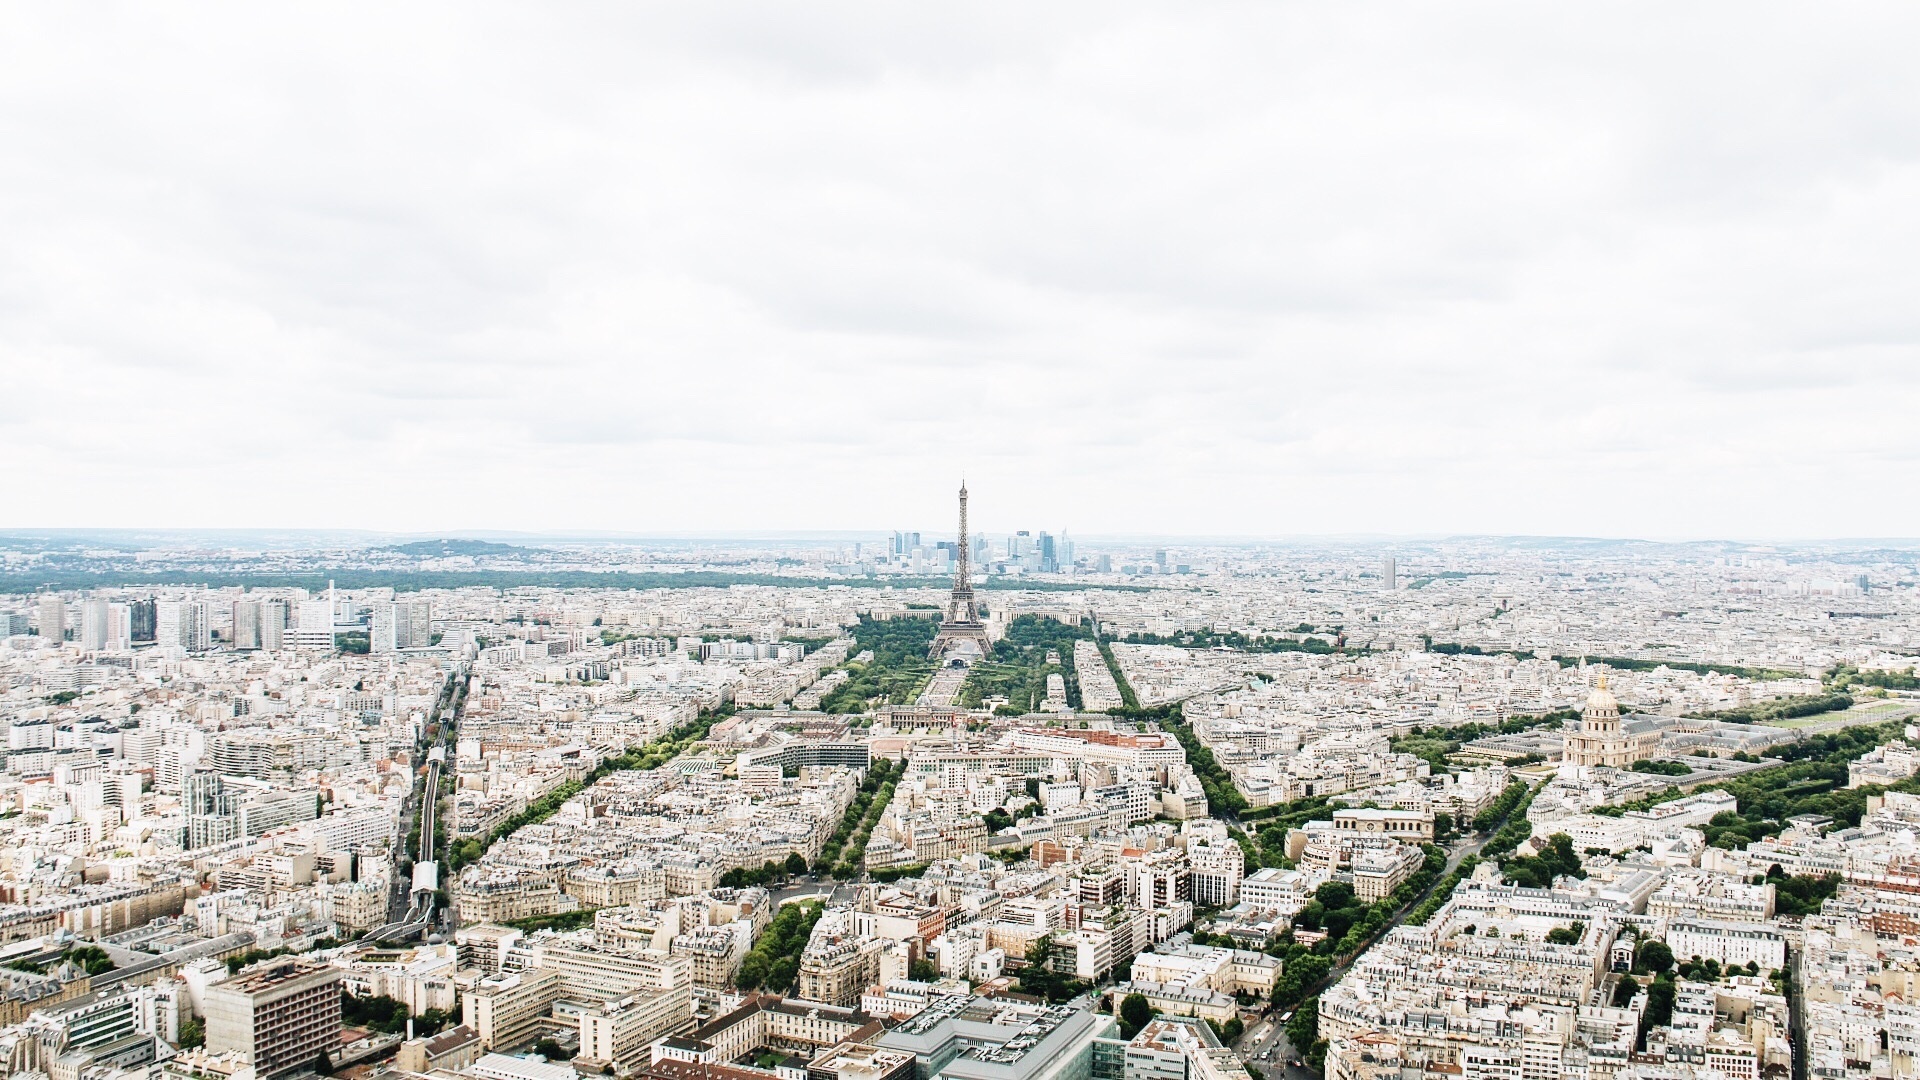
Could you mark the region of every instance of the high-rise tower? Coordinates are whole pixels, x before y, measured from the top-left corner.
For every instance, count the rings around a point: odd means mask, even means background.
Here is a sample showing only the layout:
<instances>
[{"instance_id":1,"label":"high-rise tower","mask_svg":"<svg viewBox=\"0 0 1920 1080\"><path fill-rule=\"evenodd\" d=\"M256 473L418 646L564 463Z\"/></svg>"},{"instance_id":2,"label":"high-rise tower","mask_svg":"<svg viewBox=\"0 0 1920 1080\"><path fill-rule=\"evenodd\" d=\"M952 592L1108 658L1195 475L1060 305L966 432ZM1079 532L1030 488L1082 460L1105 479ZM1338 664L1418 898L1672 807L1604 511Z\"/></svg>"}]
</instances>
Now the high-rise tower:
<instances>
[{"instance_id":1,"label":"high-rise tower","mask_svg":"<svg viewBox=\"0 0 1920 1080\"><path fill-rule=\"evenodd\" d=\"M945 617L931 646L930 656L966 664L990 654L991 644L985 625L980 619L971 584L970 553L967 513L968 494L963 480L959 493L959 527L956 546L954 583Z\"/></svg>"}]
</instances>

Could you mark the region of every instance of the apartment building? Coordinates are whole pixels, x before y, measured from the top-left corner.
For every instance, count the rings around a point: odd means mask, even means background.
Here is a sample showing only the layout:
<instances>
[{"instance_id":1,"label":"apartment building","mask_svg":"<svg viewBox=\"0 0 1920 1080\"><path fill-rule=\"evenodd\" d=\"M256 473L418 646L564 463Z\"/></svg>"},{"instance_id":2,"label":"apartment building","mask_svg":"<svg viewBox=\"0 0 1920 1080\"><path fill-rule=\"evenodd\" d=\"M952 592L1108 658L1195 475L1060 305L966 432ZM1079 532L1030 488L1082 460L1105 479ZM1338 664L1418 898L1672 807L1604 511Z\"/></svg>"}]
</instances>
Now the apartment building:
<instances>
[{"instance_id":1,"label":"apartment building","mask_svg":"<svg viewBox=\"0 0 1920 1080\"><path fill-rule=\"evenodd\" d=\"M688 995L657 991L637 994L598 1004L580 1013L580 1050L574 1062L576 1068L589 1070L609 1066L623 1075L649 1062L651 1044L691 1024L691 1014Z\"/></svg>"},{"instance_id":2,"label":"apartment building","mask_svg":"<svg viewBox=\"0 0 1920 1080\"><path fill-rule=\"evenodd\" d=\"M477 1032L482 1047L489 1050L512 1048L530 1039L536 1031L536 1021L550 1012L554 1002L562 996L561 973L551 968L535 968L529 970L501 973L485 977L462 994L463 1024Z\"/></svg>"},{"instance_id":3,"label":"apartment building","mask_svg":"<svg viewBox=\"0 0 1920 1080\"><path fill-rule=\"evenodd\" d=\"M233 1051L243 1055L261 1077L271 1076L312 1065L320 1054L338 1046L341 1027L340 985L343 972L327 965L289 957L265 964L208 987L204 995L206 1046L210 1052Z\"/></svg>"}]
</instances>

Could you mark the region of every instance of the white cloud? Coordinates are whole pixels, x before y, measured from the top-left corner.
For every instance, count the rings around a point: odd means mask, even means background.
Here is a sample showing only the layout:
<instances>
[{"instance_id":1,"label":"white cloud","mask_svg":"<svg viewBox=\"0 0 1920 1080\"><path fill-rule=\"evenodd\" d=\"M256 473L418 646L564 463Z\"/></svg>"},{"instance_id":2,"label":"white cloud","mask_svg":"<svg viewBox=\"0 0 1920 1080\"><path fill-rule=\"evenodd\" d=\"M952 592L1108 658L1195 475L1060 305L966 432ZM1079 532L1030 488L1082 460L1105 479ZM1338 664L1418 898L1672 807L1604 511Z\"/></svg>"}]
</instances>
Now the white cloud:
<instances>
[{"instance_id":1,"label":"white cloud","mask_svg":"<svg viewBox=\"0 0 1920 1080\"><path fill-rule=\"evenodd\" d=\"M1560 532L1655 535L1918 535L1920 368L1920 76L1905 54L1920 14L1904 6L1284 6L1000 5L958 9L777 4L543 9L480 6L8 9L0 52L0 436L11 449L0 519L23 524L665 530L937 526L964 470L983 523L1099 533Z\"/></svg>"}]
</instances>

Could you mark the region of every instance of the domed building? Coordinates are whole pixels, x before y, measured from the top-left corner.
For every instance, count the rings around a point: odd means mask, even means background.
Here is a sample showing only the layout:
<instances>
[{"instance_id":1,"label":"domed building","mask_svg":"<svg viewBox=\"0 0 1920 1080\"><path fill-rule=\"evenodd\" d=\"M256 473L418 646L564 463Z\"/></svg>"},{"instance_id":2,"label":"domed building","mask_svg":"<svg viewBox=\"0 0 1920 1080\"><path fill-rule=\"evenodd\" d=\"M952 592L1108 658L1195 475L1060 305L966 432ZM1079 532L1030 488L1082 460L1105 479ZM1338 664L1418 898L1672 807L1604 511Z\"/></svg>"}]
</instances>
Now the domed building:
<instances>
[{"instance_id":1,"label":"domed building","mask_svg":"<svg viewBox=\"0 0 1920 1080\"><path fill-rule=\"evenodd\" d=\"M1567 732L1564 739L1563 762L1570 765L1624 768L1655 753L1660 741L1659 731L1628 732L1623 729L1619 703L1607 687L1607 680L1603 673L1587 700L1577 727Z\"/></svg>"}]
</instances>

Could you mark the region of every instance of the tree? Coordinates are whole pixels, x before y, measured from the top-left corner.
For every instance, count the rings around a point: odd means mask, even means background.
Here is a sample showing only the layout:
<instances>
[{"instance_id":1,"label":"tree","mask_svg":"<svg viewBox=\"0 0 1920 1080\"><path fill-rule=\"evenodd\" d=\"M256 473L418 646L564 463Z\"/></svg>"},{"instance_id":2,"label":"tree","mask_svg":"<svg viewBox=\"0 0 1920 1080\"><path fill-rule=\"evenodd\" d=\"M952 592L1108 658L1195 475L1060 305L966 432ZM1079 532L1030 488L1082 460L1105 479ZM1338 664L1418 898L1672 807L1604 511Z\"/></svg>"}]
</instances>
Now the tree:
<instances>
[{"instance_id":1,"label":"tree","mask_svg":"<svg viewBox=\"0 0 1920 1080\"><path fill-rule=\"evenodd\" d=\"M1663 942L1656 940L1648 940L1641 943L1637 952L1634 965L1636 969L1657 974L1665 973L1673 967L1674 959L1671 949Z\"/></svg>"},{"instance_id":2,"label":"tree","mask_svg":"<svg viewBox=\"0 0 1920 1080\"><path fill-rule=\"evenodd\" d=\"M321 1076L331 1075L333 1067L330 1055L324 1050L317 1055L312 1066L313 1071Z\"/></svg>"},{"instance_id":3,"label":"tree","mask_svg":"<svg viewBox=\"0 0 1920 1080\"><path fill-rule=\"evenodd\" d=\"M1676 984L1670 975L1663 974L1655 979L1649 988L1647 1008L1643 1016L1639 1043L1644 1046L1645 1033L1649 1028L1671 1024L1676 995Z\"/></svg>"},{"instance_id":4,"label":"tree","mask_svg":"<svg viewBox=\"0 0 1920 1080\"><path fill-rule=\"evenodd\" d=\"M938 966L932 961L924 959L918 959L911 962L910 967L910 977L913 981L926 982L936 981L940 976Z\"/></svg>"},{"instance_id":5,"label":"tree","mask_svg":"<svg viewBox=\"0 0 1920 1080\"><path fill-rule=\"evenodd\" d=\"M797 876L805 874L808 868L805 858L796 852L790 852L785 862L785 871L790 876Z\"/></svg>"},{"instance_id":6,"label":"tree","mask_svg":"<svg viewBox=\"0 0 1920 1080\"><path fill-rule=\"evenodd\" d=\"M1026 967L1022 969L1020 980L1021 991L1055 1003L1068 1000L1085 989L1084 985L1070 975L1064 975L1053 970L1052 961L1055 949L1051 935L1044 935L1033 943L1028 950Z\"/></svg>"},{"instance_id":7,"label":"tree","mask_svg":"<svg viewBox=\"0 0 1920 1080\"><path fill-rule=\"evenodd\" d=\"M543 1037L533 1045L533 1051L550 1061L566 1061L572 1056L550 1037Z\"/></svg>"},{"instance_id":8,"label":"tree","mask_svg":"<svg viewBox=\"0 0 1920 1080\"><path fill-rule=\"evenodd\" d=\"M1571 838L1564 833L1552 835L1540 856L1517 856L1509 858L1502 865L1503 876L1512 884L1535 888L1549 888L1557 877L1564 876L1585 877L1580 855L1574 850Z\"/></svg>"},{"instance_id":9,"label":"tree","mask_svg":"<svg viewBox=\"0 0 1920 1080\"><path fill-rule=\"evenodd\" d=\"M1345 882L1329 881L1319 886L1313 897L1325 907L1331 909L1345 908L1351 904L1355 896L1352 885Z\"/></svg>"},{"instance_id":10,"label":"tree","mask_svg":"<svg viewBox=\"0 0 1920 1080\"><path fill-rule=\"evenodd\" d=\"M1550 944L1563 945L1573 945L1578 944L1582 935L1578 929L1573 927L1555 927L1546 934L1545 941Z\"/></svg>"},{"instance_id":11,"label":"tree","mask_svg":"<svg viewBox=\"0 0 1920 1080\"><path fill-rule=\"evenodd\" d=\"M189 1018L182 1021L179 1028L179 1048L183 1050L199 1048L204 1045L205 1038L203 1025L201 1020Z\"/></svg>"},{"instance_id":12,"label":"tree","mask_svg":"<svg viewBox=\"0 0 1920 1080\"><path fill-rule=\"evenodd\" d=\"M1120 1016L1123 1037L1130 1039L1151 1021L1154 1012L1144 995L1137 993L1130 993L1121 1001Z\"/></svg>"},{"instance_id":13,"label":"tree","mask_svg":"<svg viewBox=\"0 0 1920 1080\"><path fill-rule=\"evenodd\" d=\"M1286 1034L1289 1041L1303 1056L1318 1038L1318 996L1305 999L1286 1024Z\"/></svg>"}]
</instances>

